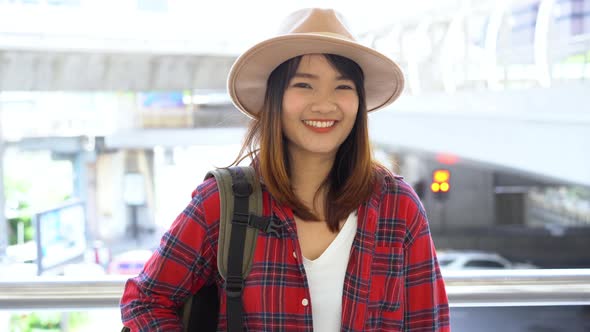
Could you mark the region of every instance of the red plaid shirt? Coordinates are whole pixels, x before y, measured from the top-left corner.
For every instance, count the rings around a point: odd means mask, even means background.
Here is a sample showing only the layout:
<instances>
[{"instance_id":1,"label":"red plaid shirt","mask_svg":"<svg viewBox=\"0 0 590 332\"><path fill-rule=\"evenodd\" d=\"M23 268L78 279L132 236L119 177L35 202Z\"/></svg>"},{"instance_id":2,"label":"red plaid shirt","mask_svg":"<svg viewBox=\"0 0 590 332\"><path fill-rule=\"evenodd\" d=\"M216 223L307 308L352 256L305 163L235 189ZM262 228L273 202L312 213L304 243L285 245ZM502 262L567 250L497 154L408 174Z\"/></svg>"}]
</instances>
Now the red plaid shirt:
<instances>
[{"instance_id":1,"label":"red plaid shirt","mask_svg":"<svg viewBox=\"0 0 590 332\"><path fill-rule=\"evenodd\" d=\"M343 288L341 331L450 331L449 309L443 281L439 269L424 209L413 190L401 178L387 174L376 187L370 199L358 208L358 227L351 251ZM223 281L216 268L216 254L219 219L219 196L214 178L206 181L193 192L192 200L163 237L159 248L147 263L142 273L126 283L121 305L123 323L133 331L181 331L181 322L176 313L188 297L205 284L215 281L220 287ZM312 331L312 313L310 295L293 216L292 209L281 205L263 188L263 214L287 224L280 230L279 238L259 232L252 269L246 280L243 296L244 316L244 331ZM218 330L226 330L225 294L222 290Z\"/></svg>"}]
</instances>

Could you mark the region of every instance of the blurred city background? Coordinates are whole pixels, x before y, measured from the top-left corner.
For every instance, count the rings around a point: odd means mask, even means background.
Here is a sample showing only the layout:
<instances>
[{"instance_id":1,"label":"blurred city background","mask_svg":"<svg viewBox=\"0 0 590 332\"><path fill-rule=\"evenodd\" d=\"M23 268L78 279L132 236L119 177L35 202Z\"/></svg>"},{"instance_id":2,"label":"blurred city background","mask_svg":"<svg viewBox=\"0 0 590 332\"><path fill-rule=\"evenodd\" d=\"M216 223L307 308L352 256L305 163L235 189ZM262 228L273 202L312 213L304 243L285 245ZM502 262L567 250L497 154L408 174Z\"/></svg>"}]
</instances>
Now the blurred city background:
<instances>
[{"instance_id":1,"label":"blurred city background","mask_svg":"<svg viewBox=\"0 0 590 332\"><path fill-rule=\"evenodd\" d=\"M477 269L590 269L590 0L514 0L370 1L345 3L337 1L234 1L199 2L186 0L0 0L0 175L0 280L15 280L24 276L66 276L74 278L137 274L159 242L159 238L190 200L190 194L210 169L229 165L237 155L248 120L232 106L225 89L226 74L239 53L260 39L271 36L281 19L294 9L311 6L334 7L345 16L363 44L370 45L396 60L404 71L407 84L403 96L389 108L369 116L371 138L378 161L405 177L424 201L443 271ZM590 331L590 309L586 306L539 306L516 308L453 308L454 331ZM121 328L117 309L58 312L0 308L0 331L102 331Z\"/></svg>"}]
</instances>

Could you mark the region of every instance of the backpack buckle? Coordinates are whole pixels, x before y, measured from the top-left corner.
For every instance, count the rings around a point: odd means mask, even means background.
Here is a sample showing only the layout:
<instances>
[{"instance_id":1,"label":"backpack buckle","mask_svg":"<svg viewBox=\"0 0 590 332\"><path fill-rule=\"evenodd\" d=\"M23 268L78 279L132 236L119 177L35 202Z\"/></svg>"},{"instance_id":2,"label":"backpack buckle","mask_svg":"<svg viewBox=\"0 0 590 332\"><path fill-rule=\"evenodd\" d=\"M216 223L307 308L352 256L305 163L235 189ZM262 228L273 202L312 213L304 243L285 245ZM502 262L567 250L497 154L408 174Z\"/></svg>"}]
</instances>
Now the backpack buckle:
<instances>
[{"instance_id":1,"label":"backpack buckle","mask_svg":"<svg viewBox=\"0 0 590 332\"><path fill-rule=\"evenodd\" d=\"M268 217L264 217L253 215L249 215L248 225L258 229L268 234L271 234L278 238L279 236L278 230L284 225L277 222L272 218Z\"/></svg>"},{"instance_id":2,"label":"backpack buckle","mask_svg":"<svg viewBox=\"0 0 590 332\"><path fill-rule=\"evenodd\" d=\"M246 226L250 225L250 215L234 211L232 218L232 224L237 224L242 226Z\"/></svg>"},{"instance_id":3,"label":"backpack buckle","mask_svg":"<svg viewBox=\"0 0 590 332\"><path fill-rule=\"evenodd\" d=\"M272 234L276 237L279 237L279 229L283 227L284 224L277 222L276 222L274 218L269 218L269 221L266 228L265 232L268 234Z\"/></svg>"},{"instance_id":4,"label":"backpack buckle","mask_svg":"<svg viewBox=\"0 0 590 332\"><path fill-rule=\"evenodd\" d=\"M225 290L228 297L237 298L241 297L243 288L244 288L244 282L242 277L241 275L239 276L228 276L226 280L225 281Z\"/></svg>"}]
</instances>

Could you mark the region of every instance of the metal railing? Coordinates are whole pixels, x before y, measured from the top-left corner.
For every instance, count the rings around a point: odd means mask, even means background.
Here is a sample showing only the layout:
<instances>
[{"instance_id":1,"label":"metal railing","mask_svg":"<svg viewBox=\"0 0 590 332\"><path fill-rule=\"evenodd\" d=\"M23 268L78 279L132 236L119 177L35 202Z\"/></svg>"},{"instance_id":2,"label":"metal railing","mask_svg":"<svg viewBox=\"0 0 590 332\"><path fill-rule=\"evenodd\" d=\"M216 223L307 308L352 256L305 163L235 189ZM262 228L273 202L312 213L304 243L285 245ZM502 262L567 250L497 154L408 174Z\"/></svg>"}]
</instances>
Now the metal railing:
<instances>
[{"instance_id":1,"label":"metal railing","mask_svg":"<svg viewBox=\"0 0 590 332\"><path fill-rule=\"evenodd\" d=\"M590 305L590 269L535 269L531 270L487 270L449 271L444 273L447 292L451 306L458 307L569 305ZM41 277L25 280L0 280L0 310L7 310L11 311L45 309L58 310L82 310L96 308L117 308L127 276L109 276L98 279L76 279L61 277Z\"/></svg>"}]
</instances>

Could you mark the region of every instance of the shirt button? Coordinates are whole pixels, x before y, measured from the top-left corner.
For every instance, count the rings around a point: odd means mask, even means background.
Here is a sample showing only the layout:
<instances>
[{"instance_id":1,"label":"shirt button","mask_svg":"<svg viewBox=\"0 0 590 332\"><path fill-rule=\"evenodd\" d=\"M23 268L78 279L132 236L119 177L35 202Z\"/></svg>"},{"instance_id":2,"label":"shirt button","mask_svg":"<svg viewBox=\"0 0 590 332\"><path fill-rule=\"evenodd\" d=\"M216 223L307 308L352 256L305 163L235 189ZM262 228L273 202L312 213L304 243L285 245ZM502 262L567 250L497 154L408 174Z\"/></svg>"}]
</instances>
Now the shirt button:
<instances>
[{"instance_id":1,"label":"shirt button","mask_svg":"<svg viewBox=\"0 0 590 332\"><path fill-rule=\"evenodd\" d=\"M304 298L301 303L302 303L303 306L307 307L309 303L308 299Z\"/></svg>"},{"instance_id":2,"label":"shirt button","mask_svg":"<svg viewBox=\"0 0 590 332\"><path fill-rule=\"evenodd\" d=\"M295 259L297 259L297 255L295 251L294 250L292 254Z\"/></svg>"}]
</instances>

